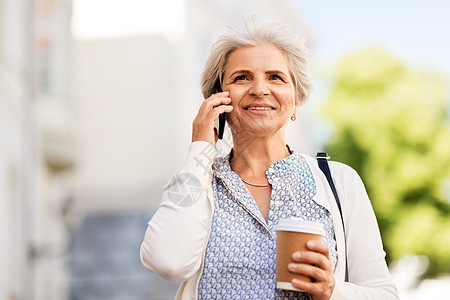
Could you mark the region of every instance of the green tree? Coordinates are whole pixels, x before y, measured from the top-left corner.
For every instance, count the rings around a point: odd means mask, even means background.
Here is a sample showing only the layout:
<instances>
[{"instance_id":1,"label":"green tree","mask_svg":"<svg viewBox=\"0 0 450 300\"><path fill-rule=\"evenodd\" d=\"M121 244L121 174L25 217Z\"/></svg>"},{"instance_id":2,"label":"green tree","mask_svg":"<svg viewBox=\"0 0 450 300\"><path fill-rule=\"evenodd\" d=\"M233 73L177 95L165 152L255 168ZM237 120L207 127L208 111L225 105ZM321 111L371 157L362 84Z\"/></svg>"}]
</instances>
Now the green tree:
<instances>
[{"instance_id":1,"label":"green tree","mask_svg":"<svg viewBox=\"0 0 450 300\"><path fill-rule=\"evenodd\" d=\"M389 261L395 260L407 253L427 256L430 262L426 277L450 272L450 130L448 98L449 94L448 80L439 73L428 70L416 70L408 67L398 59L377 48L368 48L343 57L337 64L330 93L324 105L324 113L333 124L334 132L333 137L326 146L327 151L332 154L334 160L347 163L358 171L365 183L376 213Z\"/></svg>"}]
</instances>

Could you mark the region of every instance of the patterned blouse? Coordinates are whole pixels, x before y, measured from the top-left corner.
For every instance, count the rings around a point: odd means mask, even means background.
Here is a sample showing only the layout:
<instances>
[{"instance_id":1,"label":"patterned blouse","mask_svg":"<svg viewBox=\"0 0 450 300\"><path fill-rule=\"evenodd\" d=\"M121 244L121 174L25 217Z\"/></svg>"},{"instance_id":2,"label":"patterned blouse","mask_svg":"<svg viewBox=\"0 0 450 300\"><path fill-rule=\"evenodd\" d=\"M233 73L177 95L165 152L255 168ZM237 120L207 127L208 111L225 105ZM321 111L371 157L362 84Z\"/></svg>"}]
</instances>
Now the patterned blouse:
<instances>
[{"instance_id":1,"label":"patterned blouse","mask_svg":"<svg viewBox=\"0 0 450 300\"><path fill-rule=\"evenodd\" d=\"M229 162L230 155L216 159L213 165L213 189L215 201L215 208L212 222L212 226L206 252L202 275L198 287L198 299L310 299L309 294L293 291L277 289L275 278L276 234L274 228L279 219L290 218L298 218L322 223L326 232L323 241L329 248L334 269L337 261L336 241L331 214L326 209L315 202L313 198L316 194L316 187L313 176L305 159L294 151L292 154L270 166L265 172L272 189L268 218L266 222L251 194L238 175L232 171Z\"/></svg>"}]
</instances>

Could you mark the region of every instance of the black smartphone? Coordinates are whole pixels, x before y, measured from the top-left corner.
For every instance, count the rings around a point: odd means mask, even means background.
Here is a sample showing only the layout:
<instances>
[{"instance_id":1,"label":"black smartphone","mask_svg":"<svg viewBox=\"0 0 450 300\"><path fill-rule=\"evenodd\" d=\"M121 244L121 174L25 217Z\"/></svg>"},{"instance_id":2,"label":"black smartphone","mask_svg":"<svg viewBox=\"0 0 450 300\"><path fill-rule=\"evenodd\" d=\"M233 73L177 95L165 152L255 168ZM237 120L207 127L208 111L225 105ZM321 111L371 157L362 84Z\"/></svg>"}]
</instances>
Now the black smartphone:
<instances>
[{"instance_id":1,"label":"black smartphone","mask_svg":"<svg viewBox=\"0 0 450 300\"><path fill-rule=\"evenodd\" d=\"M223 139L224 130L226 122L227 114L228 113L223 113L219 115L218 119L216 119L215 125L217 132L218 137L219 139ZM220 87L216 87L216 93L222 92L221 88Z\"/></svg>"},{"instance_id":2,"label":"black smartphone","mask_svg":"<svg viewBox=\"0 0 450 300\"><path fill-rule=\"evenodd\" d=\"M226 121L227 113L223 113L219 115L218 120L218 125L216 121L216 125L218 137L219 139L223 139L224 130Z\"/></svg>"}]
</instances>

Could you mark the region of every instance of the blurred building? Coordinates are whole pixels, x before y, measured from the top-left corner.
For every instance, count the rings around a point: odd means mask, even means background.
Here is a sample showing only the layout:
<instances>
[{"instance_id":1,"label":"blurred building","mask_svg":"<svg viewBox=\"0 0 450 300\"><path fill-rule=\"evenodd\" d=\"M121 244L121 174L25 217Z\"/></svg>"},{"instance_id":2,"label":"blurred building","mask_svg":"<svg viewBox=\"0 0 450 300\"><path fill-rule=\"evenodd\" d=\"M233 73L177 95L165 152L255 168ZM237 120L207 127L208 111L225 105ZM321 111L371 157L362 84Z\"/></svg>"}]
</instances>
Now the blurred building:
<instances>
[{"instance_id":1,"label":"blurred building","mask_svg":"<svg viewBox=\"0 0 450 300\"><path fill-rule=\"evenodd\" d=\"M73 124L71 119L73 99L69 96L69 80L70 72L69 61L71 45L70 30L70 21L71 1L61 0L0 0L0 267L0 299L65 299L67 294L66 252L67 234L63 210L71 184L68 175L75 164L75 156Z\"/></svg>"},{"instance_id":2,"label":"blurred building","mask_svg":"<svg viewBox=\"0 0 450 300\"><path fill-rule=\"evenodd\" d=\"M28 298L31 294L31 275L28 268L28 247L32 239L32 217L33 213L31 207L36 199L35 194L34 174L37 170L35 161L36 153L34 120L32 110L32 69L29 67L32 61L32 56L29 50L31 34L30 10L22 9L27 6L29 1L0 1L0 8L0 299L13 299Z\"/></svg>"},{"instance_id":3,"label":"blurred building","mask_svg":"<svg viewBox=\"0 0 450 300\"><path fill-rule=\"evenodd\" d=\"M158 205L162 187L183 163L190 140L192 121L202 100L200 89L200 75L211 45L228 25L240 26L244 16L254 15L262 19L275 19L287 23L300 33L304 27L290 1L259 1L179 0L161 1L49 0L2 0L0 4L0 300L25 299L59 300L68 299L173 299L177 286L163 282L139 264L139 247L148 221ZM297 122L288 131L294 150L307 151L308 134ZM232 142L226 140L220 147L221 154L227 152Z\"/></svg>"}]
</instances>

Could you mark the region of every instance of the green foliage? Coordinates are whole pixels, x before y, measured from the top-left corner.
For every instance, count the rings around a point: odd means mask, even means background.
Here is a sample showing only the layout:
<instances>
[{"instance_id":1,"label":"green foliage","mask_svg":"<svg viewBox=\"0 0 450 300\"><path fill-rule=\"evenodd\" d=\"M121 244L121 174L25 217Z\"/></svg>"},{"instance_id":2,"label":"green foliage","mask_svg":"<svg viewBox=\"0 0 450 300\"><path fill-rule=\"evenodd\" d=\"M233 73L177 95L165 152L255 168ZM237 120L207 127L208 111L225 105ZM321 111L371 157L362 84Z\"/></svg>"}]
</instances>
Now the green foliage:
<instances>
[{"instance_id":1,"label":"green foliage","mask_svg":"<svg viewBox=\"0 0 450 300\"><path fill-rule=\"evenodd\" d=\"M449 88L447 79L438 73L425 70L416 70L409 68L399 60L376 48L369 48L351 54L341 59L335 68L335 81L324 107L324 112L334 125L334 135L326 147L335 160L349 164L359 172L365 183L378 219L389 260L394 260L407 253L426 255L431 261L427 276L450 272L450 205L448 181L450 177L450 129L448 99Z\"/></svg>"}]
</instances>

